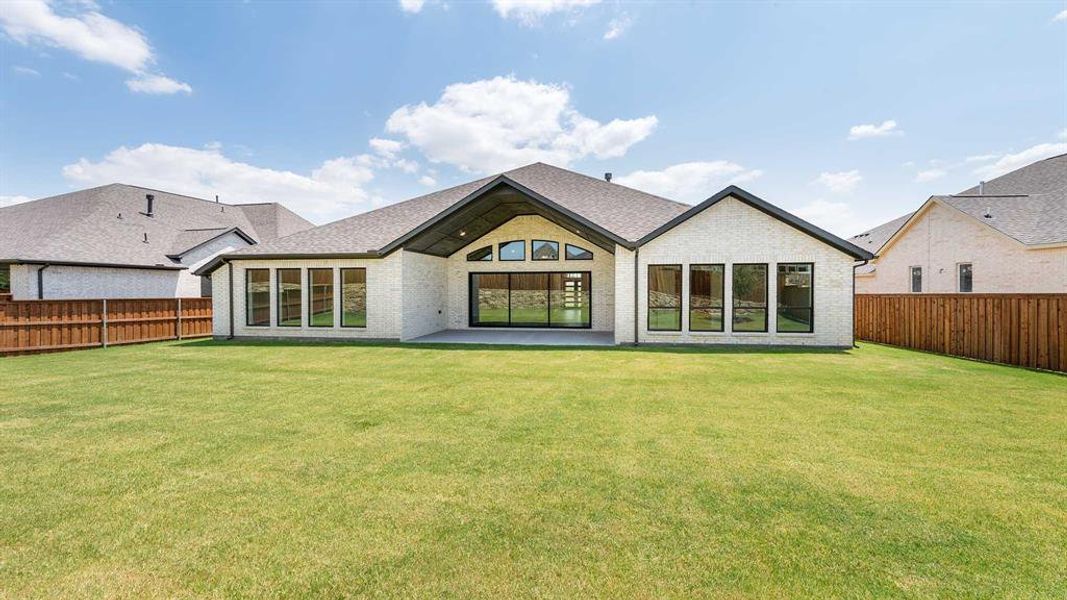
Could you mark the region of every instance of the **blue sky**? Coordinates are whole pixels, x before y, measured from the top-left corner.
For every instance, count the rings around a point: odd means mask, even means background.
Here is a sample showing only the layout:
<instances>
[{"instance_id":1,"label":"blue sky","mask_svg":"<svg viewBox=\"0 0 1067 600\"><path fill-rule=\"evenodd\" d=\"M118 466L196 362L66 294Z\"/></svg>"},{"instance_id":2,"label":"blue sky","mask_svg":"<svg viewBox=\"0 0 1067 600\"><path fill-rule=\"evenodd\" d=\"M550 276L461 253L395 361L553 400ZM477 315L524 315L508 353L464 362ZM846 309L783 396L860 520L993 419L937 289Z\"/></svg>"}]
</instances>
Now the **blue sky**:
<instances>
[{"instance_id":1,"label":"blue sky","mask_svg":"<svg viewBox=\"0 0 1067 600\"><path fill-rule=\"evenodd\" d=\"M0 199L3 204L119 181L234 202L278 201L321 223L540 159L596 176L611 170L617 181L687 202L698 202L732 182L843 236L912 210L931 194L955 192L1034 160L1067 151L1067 6L1064 2L1002 3L638 3L583 0L453 2L199 3L14 1L0 5Z\"/></svg>"}]
</instances>

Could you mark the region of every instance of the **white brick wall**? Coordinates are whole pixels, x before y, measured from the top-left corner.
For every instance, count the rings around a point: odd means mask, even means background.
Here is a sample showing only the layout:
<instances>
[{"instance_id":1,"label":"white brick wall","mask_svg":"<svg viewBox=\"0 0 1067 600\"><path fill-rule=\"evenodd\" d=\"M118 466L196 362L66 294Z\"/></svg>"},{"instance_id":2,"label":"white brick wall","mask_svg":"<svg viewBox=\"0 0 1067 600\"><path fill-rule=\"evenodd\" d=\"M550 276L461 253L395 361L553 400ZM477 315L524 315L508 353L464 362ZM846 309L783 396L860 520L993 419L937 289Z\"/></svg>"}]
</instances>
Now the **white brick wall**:
<instances>
[{"instance_id":1,"label":"white brick wall","mask_svg":"<svg viewBox=\"0 0 1067 600\"><path fill-rule=\"evenodd\" d=\"M399 339L401 335L401 316L403 305L401 296L403 252L396 252L382 259L332 259L233 261L234 284L234 335L240 337L291 337L373 339ZM339 269L345 267L366 267L367 287L367 328L338 327L341 310ZM309 327L308 322L308 268L325 268L333 268L335 281L334 300L335 327ZM302 295L301 327L279 327L275 325L277 321L277 269L296 268L301 269ZM270 326L246 326L245 269L268 268L270 272ZM223 308L228 302L228 290L225 274L228 267L222 266L213 273L214 332L218 335L228 335L228 312Z\"/></svg>"},{"instance_id":2,"label":"white brick wall","mask_svg":"<svg viewBox=\"0 0 1067 600\"><path fill-rule=\"evenodd\" d=\"M201 277L192 274L198 269L217 255L249 246L247 242L235 233L230 233L211 242L195 248L181 257L182 264L188 268L178 275L177 295L184 297L199 297L201 293Z\"/></svg>"},{"instance_id":3,"label":"white brick wall","mask_svg":"<svg viewBox=\"0 0 1067 600\"><path fill-rule=\"evenodd\" d=\"M451 329L469 329L469 272L525 271L589 271L591 275L592 310L591 317L593 331L611 331L614 327L615 268L612 254L584 239L539 216L520 216L511 220L479 239L474 241L447 259L448 271L447 293L448 297L447 326ZM530 242L533 238L559 242L560 261L530 261ZM498 261L498 243L522 239L526 244L526 261ZM590 261L567 261L562 258L567 243L589 249L595 258ZM490 244L493 249L493 262L468 262L465 257L469 252Z\"/></svg>"},{"instance_id":4,"label":"white brick wall","mask_svg":"<svg viewBox=\"0 0 1067 600\"><path fill-rule=\"evenodd\" d=\"M972 263L973 293L1067 293L1067 248L1030 249L953 208L934 202L885 253L874 262L876 269L873 275L856 277L856 293L910 293L910 266L921 266L923 273L922 292L927 293L957 293L957 264Z\"/></svg>"},{"instance_id":5,"label":"white brick wall","mask_svg":"<svg viewBox=\"0 0 1067 600\"><path fill-rule=\"evenodd\" d=\"M640 248L638 278L639 333L641 342L664 343L758 344L842 346L852 345L852 257L845 254L733 198L727 198ZM815 321L813 333L776 333L776 264L793 262L814 262L814 309ZM688 332L688 266L694 263L725 263L725 333ZM768 263L768 333L730 332L732 269L734 263ZM683 271L682 332L648 331L646 314L647 298L647 273L649 264L681 264ZM632 316L628 317L620 312L617 323L629 325L629 332L617 328L616 339L621 342L632 340ZM619 264L617 271L621 279L625 271L632 279L632 262L628 265ZM628 293L632 299L632 287L619 286L619 296Z\"/></svg>"},{"instance_id":6,"label":"white brick wall","mask_svg":"<svg viewBox=\"0 0 1067 600\"><path fill-rule=\"evenodd\" d=\"M402 257L402 275L403 279L402 292L401 339L406 340L429 334L446 328L448 303L447 294L447 259L405 251L401 251Z\"/></svg>"}]
</instances>

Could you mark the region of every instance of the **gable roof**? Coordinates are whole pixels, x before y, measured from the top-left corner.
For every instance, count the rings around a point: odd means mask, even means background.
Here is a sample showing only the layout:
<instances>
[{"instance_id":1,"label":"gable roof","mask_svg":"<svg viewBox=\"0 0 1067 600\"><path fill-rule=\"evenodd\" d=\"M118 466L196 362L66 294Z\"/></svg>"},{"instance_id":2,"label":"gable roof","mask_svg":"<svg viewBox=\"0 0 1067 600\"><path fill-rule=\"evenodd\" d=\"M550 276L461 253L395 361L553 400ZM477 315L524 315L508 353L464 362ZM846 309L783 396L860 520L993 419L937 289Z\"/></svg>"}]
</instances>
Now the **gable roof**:
<instances>
[{"instance_id":1,"label":"gable roof","mask_svg":"<svg viewBox=\"0 0 1067 600\"><path fill-rule=\"evenodd\" d=\"M500 185L510 186L551 209L559 212L623 246L637 247L663 231L728 195L740 195L745 202L851 255L862 258L868 255L865 251L733 186L696 207L542 163L529 165L347 218L319 227L231 253L226 257L302 257L322 255L341 256L378 256L392 251L408 239ZM208 265L200 271L209 272L216 265Z\"/></svg>"},{"instance_id":2,"label":"gable roof","mask_svg":"<svg viewBox=\"0 0 1067 600\"><path fill-rule=\"evenodd\" d=\"M252 242L264 239L257 227L241 207L147 188L122 184L111 184L0 208L0 262L20 262L110 265L149 268L185 268L173 258L230 230ZM283 217L257 214L257 223L269 233ZM145 216L147 192L154 196L153 216Z\"/></svg>"},{"instance_id":3,"label":"gable roof","mask_svg":"<svg viewBox=\"0 0 1067 600\"><path fill-rule=\"evenodd\" d=\"M932 195L923 206L935 201L949 206L1023 244L1031 246L1067 243L1067 153L1036 162L981 184L981 193L978 185L954 195ZM925 211L921 209L850 238L850 241L877 253L915 217Z\"/></svg>"}]
</instances>

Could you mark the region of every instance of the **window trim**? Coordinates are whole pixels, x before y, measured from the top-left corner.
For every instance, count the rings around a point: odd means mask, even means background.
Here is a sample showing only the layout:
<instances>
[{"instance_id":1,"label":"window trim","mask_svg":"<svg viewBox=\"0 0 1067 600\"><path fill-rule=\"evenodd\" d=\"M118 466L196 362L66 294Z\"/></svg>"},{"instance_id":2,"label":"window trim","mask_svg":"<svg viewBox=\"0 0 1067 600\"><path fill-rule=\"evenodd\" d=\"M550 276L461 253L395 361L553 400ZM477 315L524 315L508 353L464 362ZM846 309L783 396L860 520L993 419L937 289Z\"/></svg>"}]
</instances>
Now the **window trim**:
<instances>
[{"instance_id":1,"label":"window trim","mask_svg":"<svg viewBox=\"0 0 1067 600\"><path fill-rule=\"evenodd\" d=\"M682 323L685 307L683 306L684 296L683 290L684 284L684 279L682 276L682 264L678 263L663 263L651 264L647 264L646 277L646 331L653 332L682 332ZM678 297L679 306L677 308L679 312L678 327L671 329L651 327L651 317L653 308L660 309L670 307L653 307L651 304L651 272L654 267L677 267L679 284Z\"/></svg>"},{"instance_id":2,"label":"window trim","mask_svg":"<svg viewBox=\"0 0 1067 600\"><path fill-rule=\"evenodd\" d=\"M245 268L245 310L246 316L245 327L269 328L271 324L270 311L270 298L269 300L271 286L270 283L270 276L271 269L267 268ZM254 324L250 322L249 281L251 272L267 271L267 292L268 298L267 303L268 313L268 317L265 324Z\"/></svg>"},{"instance_id":3,"label":"window trim","mask_svg":"<svg viewBox=\"0 0 1067 600\"><path fill-rule=\"evenodd\" d=\"M466 254L466 262L493 262L493 245L489 243L489 245L481 247L471 251ZM472 259L470 256L477 252L483 251L484 250L489 250L488 258L478 259Z\"/></svg>"},{"instance_id":4,"label":"window trim","mask_svg":"<svg viewBox=\"0 0 1067 600\"><path fill-rule=\"evenodd\" d=\"M973 262L959 262L956 266L957 293L964 293L968 294L973 293ZM962 267L966 266L970 268L970 279L971 277L970 285L971 289L966 291L962 291Z\"/></svg>"},{"instance_id":5,"label":"window trim","mask_svg":"<svg viewBox=\"0 0 1067 600\"><path fill-rule=\"evenodd\" d=\"M731 263L731 325L730 332L733 334L764 334L769 333L769 318L770 314L769 299L769 263ZM764 326L762 330L736 330L734 319L737 308L735 304L734 285L734 272L735 268L741 266L765 266L765 280L763 301L765 314Z\"/></svg>"},{"instance_id":6,"label":"window trim","mask_svg":"<svg viewBox=\"0 0 1067 600\"><path fill-rule=\"evenodd\" d=\"M923 274L923 270L922 266L910 266L908 272L909 276L908 287L909 293L922 293ZM915 291L914 280L914 273L917 268L919 275L919 290Z\"/></svg>"},{"instance_id":7,"label":"window trim","mask_svg":"<svg viewBox=\"0 0 1067 600\"><path fill-rule=\"evenodd\" d=\"M366 305L368 290L367 267L340 267L338 273L339 293L339 297L341 304L341 309L338 316L339 327L343 328L362 329L366 329L369 318L369 312ZM363 270L364 286L364 325L344 325L344 271L359 271Z\"/></svg>"},{"instance_id":8,"label":"window trim","mask_svg":"<svg viewBox=\"0 0 1067 600\"><path fill-rule=\"evenodd\" d=\"M315 325L313 321L313 312L314 302L313 298L314 290L314 284L312 274L313 271L329 271L331 275L331 308L330 312L335 313L335 300L334 293L336 289L336 280L333 267L307 267L308 296L307 317L308 327L319 328L331 328L336 327L337 315L334 314L333 322L329 325Z\"/></svg>"},{"instance_id":9,"label":"window trim","mask_svg":"<svg viewBox=\"0 0 1067 600\"><path fill-rule=\"evenodd\" d=\"M689 277L689 291L688 298L689 302L688 313L689 317L687 327L688 331L699 333L721 333L725 332L725 263L690 263L688 275ZM721 311L721 325L719 329L694 329L692 324L693 298L693 273L695 267L722 267L720 293L722 304L719 310Z\"/></svg>"},{"instance_id":10,"label":"window trim","mask_svg":"<svg viewBox=\"0 0 1067 600\"><path fill-rule=\"evenodd\" d=\"M288 268L275 268L275 275L276 308L275 323L277 327L298 328L302 327L303 323L295 325L286 325L282 323L281 314L282 293L280 272L284 271L296 271L300 276L300 300L303 304L304 287L303 278L303 273L304 269L298 268L290 267ZM303 315L303 307L301 306L297 313Z\"/></svg>"},{"instance_id":11,"label":"window trim","mask_svg":"<svg viewBox=\"0 0 1067 600\"><path fill-rule=\"evenodd\" d=\"M591 271L562 270L548 271L527 271L474 271L468 272L467 301L468 327L473 328L541 329L568 330L592 329L594 314L592 275ZM588 325L559 327L552 325L551 314L551 275L556 274L562 275L572 273L588 277L589 285L588 293L589 301L589 321ZM511 320L511 277L516 274L520 275L533 274L548 276L549 286L546 290L548 294L548 325L512 325ZM471 304L476 300L472 295L474 278L478 275L507 275L508 281L508 323L504 325L475 323Z\"/></svg>"},{"instance_id":12,"label":"window trim","mask_svg":"<svg viewBox=\"0 0 1067 600\"><path fill-rule=\"evenodd\" d=\"M814 334L815 314L815 287L816 283L815 274L815 262L784 262L782 263L776 263L776 306L775 311L776 329L776 333L783 334L792 334L807 335ZM777 292L777 267L784 265L806 265L810 267L810 278L811 300L809 329L806 331L782 331L779 322L779 300Z\"/></svg>"},{"instance_id":13,"label":"window trim","mask_svg":"<svg viewBox=\"0 0 1067 600\"><path fill-rule=\"evenodd\" d=\"M560 244L558 241L541 239L532 239L530 242L530 260L540 262L544 261L551 262L557 262L560 260L559 255L559 248ZM534 244L542 242L551 244L555 244L556 254L556 258L536 258Z\"/></svg>"},{"instance_id":14,"label":"window trim","mask_svg":"<svg viewBox=\"0 0 1067 600\"><path fill-rule=\"evenodd\" d=\"M526 258L525 254L526 250L526 242L522 239L517 240L511 240L497 243L497 260L500 262L525 262ZM516 259L504 259L501 251L504 246L514 243L519 243L523 249L523 257Z\"/></svg>"},{"instance_id":15,"label":"window trim","mask_svg":"<svg viewBox=\"0 0 1067 600\"><path fill-rule=\"evenodd\" d=\"M564 243L564 251L563 255L565 260L572 261L590 261L594 260L594 255L593 251L578 245L568 243ZM589 258L571 258L567 252L567 249L572 247L583 251L589 254Z\"/></svg>"}]
</instances>

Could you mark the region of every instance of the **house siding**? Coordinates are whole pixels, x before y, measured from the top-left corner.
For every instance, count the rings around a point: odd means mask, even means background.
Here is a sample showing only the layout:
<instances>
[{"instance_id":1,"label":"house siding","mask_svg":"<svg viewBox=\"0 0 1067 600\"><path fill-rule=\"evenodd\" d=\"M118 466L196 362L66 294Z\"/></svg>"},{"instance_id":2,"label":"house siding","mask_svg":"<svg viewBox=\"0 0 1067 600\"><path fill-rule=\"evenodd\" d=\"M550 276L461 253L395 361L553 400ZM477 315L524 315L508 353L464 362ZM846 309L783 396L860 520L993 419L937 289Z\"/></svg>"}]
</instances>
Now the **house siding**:
<instances>
[{"instance_id":1,"label":"house siding","mask_svg":"<svg viewBox=\"0 0 1067 600\"><path fill-rule=\"evenodd\" d=\"M1031 249L952 207L933 202L884 253L874 261L875 271L871 275L856 276L856 292L863 294L890 293L910 293L910 266L921 266L923 271L922 293L958 293L957 264L972 263L972 293L1067 293L1067 247L1039 249Z\"/></svg>"},{"instance_id":2,"label":"house siding","mask_svg":"<svg viewBox=\"0 0 1067 600\"><path fill-rule=\"evenodd\" d=\"M408 340L445 329L447 324L448 295L447 297L448 282L446 266L448 259L428 255L402 251L402 289L401 340Z\"/></svg>"},{"instance_id":3,"label":"house siding","mask_svg":"<svg viewBox=\"0 0 1067 600\"><path fill-rule=\"evenodd\" d=\"M400 339L401 335L403 252L397 252L379 259L232 260L234 283L233 291L234 333L236 337L364 339ZM367 291L366 307L367 313L367 328L337 327L341 307L339 269L347 267L366 267ZM308 323L308 268L333 268L335 284L334 303L335 327L310 327ZM299 327L277 327L277 269L300 268L302 299L301 323ZM270 326L246 326L245 270L266 267L270 272ZM226 278L227 266L222 266L214 271L212 284L215 309L215 335L228 335L229 315L222 307L229 302L228 282ZM223 334L219 333L221 320Z\"/></svg>"},{"instance_id":4,"label":"house siding","mask_svg":"<svg viewBox=\"0 0 1067 600\"><path fill-rule=\"evenodd\" d=\"M852 257L732 197L727 197L641 247L638 258L638 281L639 335L641 343L751 344L759 345L850 346L853 342ZM814 263L814 333L776 333L776 276L778 263ZM732 263L766 263L768 267L768 333L731 332ZM725 263L724 306L725 332L689 332L689 264ZM683 270L682 285L682 332L649 331L647 327L647 282L648 264L681 264ZM617 322L616 336L618 343L632 341L632 316L628 316L621 302ZM620 279L627 272L632 279L632 261L627 265L617 258L616 267ZM620 298L625 294L633 295L632 287L621 285L616 289Z\"/></svg>"},{"instance_id":5,"label":"house siding","mask_svg":"<svg viewBox=\"0 0 1067 600\"><path fill-rule=\"evenodd\" d=\"M591 273L592 303L591 311L592 331L612 331L615 326L615 259L611 253L539 216L528 215L516 217L458 251L447 259L448 329L469 329L469 273L474 272L543 272L547 271L566 272L587 271ZM559 242L560 259L556 261L532 261L530 242L535 239ZM522 239L526 245L524 261L498 261L498 243ZM567 261L563 257L567 243L589 249L593 254L593 261ZM469 252L488 245L493 247L493 260L486 262L468 262L465 257Z\"/></svg>"}]
</instances>

